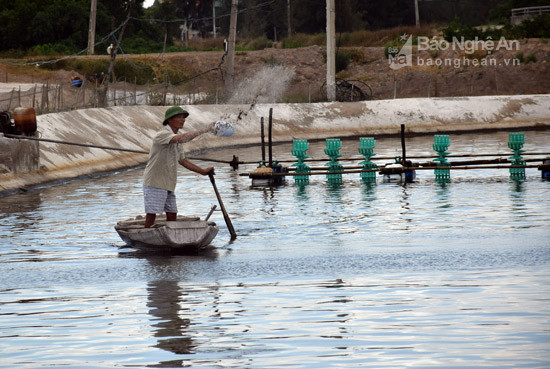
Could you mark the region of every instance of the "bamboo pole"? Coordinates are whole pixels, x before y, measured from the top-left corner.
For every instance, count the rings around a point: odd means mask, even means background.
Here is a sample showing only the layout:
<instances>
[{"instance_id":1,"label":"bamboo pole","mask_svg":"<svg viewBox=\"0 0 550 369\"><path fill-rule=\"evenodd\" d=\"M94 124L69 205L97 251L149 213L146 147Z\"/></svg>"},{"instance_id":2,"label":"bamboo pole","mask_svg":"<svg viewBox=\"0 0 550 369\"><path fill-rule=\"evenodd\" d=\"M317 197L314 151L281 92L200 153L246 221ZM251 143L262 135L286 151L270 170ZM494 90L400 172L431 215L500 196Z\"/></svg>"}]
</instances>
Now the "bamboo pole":
<instances>
[{"instance_id":1,"label":"bamboo pole","mask_svg":"<svg viewBox=\"0 0 550 369\"><path fill-rule=\"evenodd\" d=\"M492 165L480 167L470 166L446 167L439 167L435 166L431 167L407 167L403 168L403 172L413 170L432 170L439 169L462 170L489 169L499 169L522 168L536 168L540 169L545 168L550 168L550 164L541 164L539 165ZM350 170L329 172L327 171L321 172L299 173L263 173L259 174L249 173L240 173L239 176L260 177L266 177L291 176L314 175L341 174L352 174L368 172L381 172L380 168L375 169L361 170Z\"/></svg>"},{"instance_id":2,"label":"bamboo pole","mask_svg":"<svg viewBox=\"0 0 550 369\"><path fill-rule=\"evenodd\" d=\"M463 155L457 154L453 155L453 154L446 156L449 157L453 157L457 158L462 157L485 157L506 156L510 156L512 153L500 153L498 154L469 154ZM189 159L196 160L216 162L229 164L234 161L226 160L214 159L202 157L189 157ZM538 152L532 152L530 153L522 153L522 156L530 156L537 155L546 156L550 155L550 153L546 152L536 153ZM340 158L339 157L339 161L351 161L364 160L364 157L358 157ZM396 158L388 156L386 157L380 157L372 158L373 161L388 160L393 160ZM432 159L436 157L435 155L427 156L421 156L408 156L408 159L415 158L419 159L424 158ZM326 162L329 158L321 158L319 159L306 159L303 161L315 162L322 161ZM259 161L239 161L239 163L244 165L249 164L257 164ZM279 163L295 163L297 160L278 160ZM541 159L527 159L524 161L537 160L543 160Z\"/></svg>"},{"instance_id":3,"label":"bamboo pole","mask_svg":"<svg viewBox=\"0 0 550 369\"><path fill-rule=\"evenodd\" d=\"M188 157L188 159L193 160L198 160L212 162L228 164L230 164L235 161L220 160L216 159L212 159L197 157ZM257 164L257 162L243 162L239 161L238 164Z\"/></svg>"},{"instance_id":4,"label":"bamboo pole","mask_svg":"<svg viewBox=\"0 0 550 369\"><path fill-rule=\"evenodd\" d=\"M468 165L480 165L503 164L507 164L511 162L507 159L499 158L492 160L476 160L468 161L452 162L450 163L451 167L456 167ZM404 167L403 171L404 170L416 169L427 168L432 168L436 166L436 162L426 162L424 163L419 163L419 166L411 167ZM358 169L363 168L363 165L352 165L348 166L344 166L343 169ZM327 170L329 168L326 166L322 166L320 167L310 167L311 171L323 170ZM534 159L526 159L523 161L530 162L541 162L544 158L538 158ZM297 170L293 166L286 169L292 171Z\"/></svg>"}]
</instances>

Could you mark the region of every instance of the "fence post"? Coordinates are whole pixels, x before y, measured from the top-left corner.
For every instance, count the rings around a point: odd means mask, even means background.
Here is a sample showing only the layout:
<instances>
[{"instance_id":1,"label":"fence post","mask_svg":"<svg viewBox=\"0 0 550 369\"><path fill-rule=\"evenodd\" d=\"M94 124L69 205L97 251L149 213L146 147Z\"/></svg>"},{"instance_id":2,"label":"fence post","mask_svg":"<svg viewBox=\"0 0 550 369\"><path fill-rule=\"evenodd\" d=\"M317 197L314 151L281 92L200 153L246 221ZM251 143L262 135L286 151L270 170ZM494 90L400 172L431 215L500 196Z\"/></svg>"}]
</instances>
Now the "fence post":
<instances>
[{"instance_id":1,"label":"fence post","mask_svg":"<svg viewBox=\"0 0 550 369\"><path fill-rule=\"evenodd\" d=\"M35 83L33 91L32 103L32 107L35 108L35 103L36 93L36 89L37 87Z\"/></svg>"},{"instance_id":2,"label":"fence post","mask_svg":"<svg viewBox=\"0 0 550 369\"><path fill-rule=\"evenodd\" d=\"M46 85L43 85L42 106L42 113L50 111L49 110L49 83L48 81Z\"/></svg>"},{"instance_id":3,"label":"fence post","mask_svg":"<svg viewBox=\"0 0 550 369\"><path fill-rule=\"evenodd\" d=\"M11 108L11 105L13 97L15 90L15 88L13 88L11 93L9 102L8 106L8 110L7 108L8 112Z\"/></svg>"},{"instance_id":4,"label":"fence post","mask_svg":"<svg viewBox=\"0 0 550 369\"><path fill-rule=\"evenodd\" d=\"M86 106L85 93L86 89L85 88L86 80L84 76L83 81L83 82L81 86L82 96L82 105L85 109Z\"/></svg>"},{"instance_id":5,"label":"fence post","mask_svg":"<svg viewBox=\"0 0 550 369\"><path fill-rule=\"evenodd\" d=\"M44 89L45 91L45 86L43 83L42 87L42 91L41 100L40 109L41 115L44 112L45 102Z\"/></svg>"},{"instance_id":6,"label":"fence post","mask_svg":"<svg viewBox=\"0 0 550 369\"><path fill-rule=\"evenodd\" d=\"M51 110L53 112L55 112L57 107L58 94L57 96L58 87L57 84L53 89L53 106Z\"/></svg>"}]
</instances>

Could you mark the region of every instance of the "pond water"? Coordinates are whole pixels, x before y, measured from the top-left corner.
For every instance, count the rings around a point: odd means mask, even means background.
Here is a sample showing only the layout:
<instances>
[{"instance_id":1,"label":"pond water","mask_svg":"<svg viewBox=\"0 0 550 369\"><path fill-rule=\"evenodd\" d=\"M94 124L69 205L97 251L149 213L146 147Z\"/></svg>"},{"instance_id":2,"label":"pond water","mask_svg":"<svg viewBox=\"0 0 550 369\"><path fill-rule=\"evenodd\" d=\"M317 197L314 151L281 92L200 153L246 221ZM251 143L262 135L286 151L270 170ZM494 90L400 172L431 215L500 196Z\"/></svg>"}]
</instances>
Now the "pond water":
<instances>
[{"instance_id":1,"label":"pond water","mask_svg":"<svg viewBox=\"0 0 550 369\"><path fill-rule=\"evenodd\" d=\"M540 171L528 168L525 182L509 181L507 169L452 171L450 184L436 184L432 171L419 171L415 184L361 184L358 174L345 175L341 187L328 186L323 176L311 177L310 185L298 188L289 177L285 186L274 188L252 187L249 178L238 175L255 167L249 164L234 171L228 166L216 164L216 183L239 237L232 244L220 211L211 216L221 229L211 248L196 256L146 254L124 247L113 227L116 222L143 213L140 168L70 182L60 186L48 186L0 199L0 368L64 367L69 368L159 367L250 368L546 368L550 367L550 182L541 181ZM180 214L205 216L216 199L209 180L181 169L177 191ZM509 153L507 132L451 135L451 152L460 154ZM525 131L527 152L550 152L550 131ZM432 135L407 139L407 155L434 155ZM230 160L233 154L246 161L261 158L258 147L210 152L202 156ZM400 155L399 138L378 138L375 151L380 156ZM274 157L279 160L291 159L290 144L275 145ZM357 155L358 140L345 140L342 149L343 156ZM323 157L324 142L312 143L308 155Z\"/></svg>"}]
</instances>

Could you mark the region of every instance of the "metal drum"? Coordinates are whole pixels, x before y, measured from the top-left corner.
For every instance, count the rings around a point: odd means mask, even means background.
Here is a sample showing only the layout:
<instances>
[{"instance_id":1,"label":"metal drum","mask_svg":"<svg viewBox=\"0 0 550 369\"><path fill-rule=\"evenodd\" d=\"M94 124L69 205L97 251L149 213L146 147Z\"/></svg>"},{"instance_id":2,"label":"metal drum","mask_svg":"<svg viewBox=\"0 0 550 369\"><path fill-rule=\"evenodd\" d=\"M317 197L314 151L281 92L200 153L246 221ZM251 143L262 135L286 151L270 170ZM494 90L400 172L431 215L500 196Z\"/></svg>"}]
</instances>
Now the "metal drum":
<instances>
[{"instance_id":1,"label":"metal drum","mask_svg":"<svg viewBox=\"0 0 550 369\"><path fill-rule=\"evenodd\" d=\"M32 135L36 132L37 128L36 115L34 108L30 107L18 107L14 109L14 119L15 125L17 130L23 134L28 135Z\"/></svg>"}]
</instances>

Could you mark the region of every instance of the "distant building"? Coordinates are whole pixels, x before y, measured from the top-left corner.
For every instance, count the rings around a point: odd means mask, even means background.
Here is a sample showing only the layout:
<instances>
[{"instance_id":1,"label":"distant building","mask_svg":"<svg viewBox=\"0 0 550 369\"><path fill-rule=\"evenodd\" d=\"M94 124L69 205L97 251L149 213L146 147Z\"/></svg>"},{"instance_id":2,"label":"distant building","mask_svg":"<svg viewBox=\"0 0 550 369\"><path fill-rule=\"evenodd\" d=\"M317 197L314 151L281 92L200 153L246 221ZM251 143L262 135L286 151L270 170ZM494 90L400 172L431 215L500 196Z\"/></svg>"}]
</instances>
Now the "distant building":
<instances>
[{"instance_id":1,"label":"distant building","mask_svg":"<svg viewBox=\"0 0 550 369\"><path fill-rule=\"evenodd\" d=\"M515 25L519 25L525 20L532 19L539 15L546 13L550 13L550 6L539 6L535 7L530 7L518 8L512 9L511 16L511 23Z\"/></svg>"}]
</instances>

